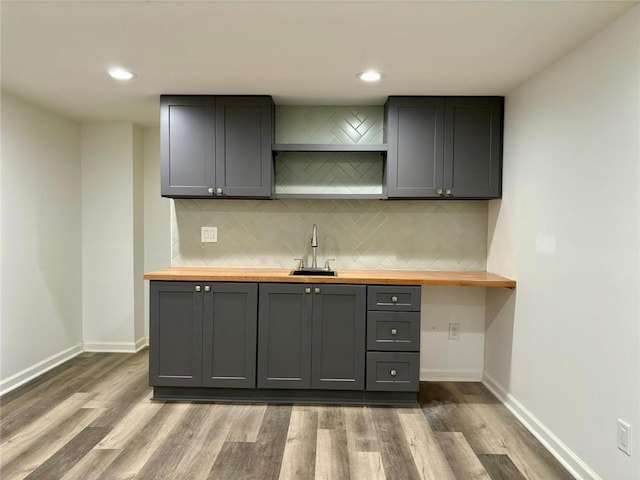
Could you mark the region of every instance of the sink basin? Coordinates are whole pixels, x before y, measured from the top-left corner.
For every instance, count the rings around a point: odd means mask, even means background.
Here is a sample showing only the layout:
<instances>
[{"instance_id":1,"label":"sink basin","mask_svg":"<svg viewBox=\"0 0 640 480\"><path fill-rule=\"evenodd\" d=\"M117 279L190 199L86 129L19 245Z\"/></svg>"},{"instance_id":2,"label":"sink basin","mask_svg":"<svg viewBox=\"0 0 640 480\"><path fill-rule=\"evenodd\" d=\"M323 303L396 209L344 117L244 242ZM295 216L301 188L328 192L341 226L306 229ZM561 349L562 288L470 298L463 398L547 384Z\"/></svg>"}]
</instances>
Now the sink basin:
<instances>
[{"instance_id":1,"label":"sink basin","mask_svg":"<svg viewBox=\"0 0 640 480\"><path fill-rule=\"evenodd\" d=\"M330 270L321 270L305 269L300 270L295 270L290 273L290 275L297 276L337 276L337 272Z\"/></svg>"}]
</instances>

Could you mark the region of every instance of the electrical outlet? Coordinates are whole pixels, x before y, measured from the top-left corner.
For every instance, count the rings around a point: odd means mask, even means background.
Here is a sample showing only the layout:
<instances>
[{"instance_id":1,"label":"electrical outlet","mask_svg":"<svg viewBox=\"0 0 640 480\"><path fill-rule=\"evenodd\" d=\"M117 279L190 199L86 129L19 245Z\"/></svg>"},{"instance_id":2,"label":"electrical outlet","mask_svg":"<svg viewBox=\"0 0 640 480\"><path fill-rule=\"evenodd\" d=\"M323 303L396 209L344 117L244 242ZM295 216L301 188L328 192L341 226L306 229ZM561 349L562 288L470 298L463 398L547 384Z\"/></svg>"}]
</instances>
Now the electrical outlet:
<instances>
[{"instance_id":1,"label":"electrical outlet","mask_svg":"<svg viewBox=\"0 0 640 480\"><path fill-rule=\"evenodd\" d=\"M629 456L631 456L631 426L626 422L618 418L617 423L617 447L622 451Z\"/></svg>"},{"instance_id":2,"label":"electrical outlet","mask_svg":"<svg viewBox=\"0 0 640 480\"><path fill-rule=\"evenodd\" d=\"M201 227L201 243L204 243L217 242L217 227L203 227L205 226Z\"/></svg>"},{"instance_id":3,"label":"electrical outlet","mask_svg":"<svg viewBox=\"0 0 640 480\"><path fill-rule=\"evenodd\" d=\"M450 323L449 326L449 334L448 338L451 340L459 340L460 338L460 324L458 323Z\"/></svg>"}]
</instances>

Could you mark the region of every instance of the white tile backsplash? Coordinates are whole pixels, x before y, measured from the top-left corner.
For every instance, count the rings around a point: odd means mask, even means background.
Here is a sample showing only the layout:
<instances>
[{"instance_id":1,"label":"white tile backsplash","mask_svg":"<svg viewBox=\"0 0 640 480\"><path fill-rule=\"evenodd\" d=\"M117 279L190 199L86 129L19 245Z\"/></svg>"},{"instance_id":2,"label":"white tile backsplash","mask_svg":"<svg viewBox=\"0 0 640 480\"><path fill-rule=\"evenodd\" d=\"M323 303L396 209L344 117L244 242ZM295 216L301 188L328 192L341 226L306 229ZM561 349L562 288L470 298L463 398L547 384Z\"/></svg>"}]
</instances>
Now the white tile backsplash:
<instances>
[{"instance_id":1,"label":"white tile backsplash","mask_svg":"<svg viewBox=\"0 0 640 480\"><path fill-rule=\"evenodd\" d=\"M487 201L413 201L280 199L271 201L257 200L174 200L172 212L172 266L295 267L294 259L303 256L308 264L311 257L310 241L312 224L317 223L319 236L318 261L323 265L325 258L335 258L334 268L367 268L457 270L486 270L487 222ZM200 229L203 225L218 227L218 243L200 243Z\"/></svg>"}]
</instances>

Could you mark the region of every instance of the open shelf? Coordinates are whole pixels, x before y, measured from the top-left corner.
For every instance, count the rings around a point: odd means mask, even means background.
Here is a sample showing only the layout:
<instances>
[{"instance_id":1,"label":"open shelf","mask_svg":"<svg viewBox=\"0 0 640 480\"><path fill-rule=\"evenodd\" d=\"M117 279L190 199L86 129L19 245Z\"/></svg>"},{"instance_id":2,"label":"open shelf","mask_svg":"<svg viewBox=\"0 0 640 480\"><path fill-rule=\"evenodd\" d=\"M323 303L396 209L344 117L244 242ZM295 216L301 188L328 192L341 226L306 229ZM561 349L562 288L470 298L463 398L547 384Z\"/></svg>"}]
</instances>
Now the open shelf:
<instances>
[{"instance_id":1,"label":"open shelf","mask_svg":"<svg viewBox=\"0 0 640 480\"><path fill-rule=\"evenodd\" d=\"M276 154L280 152L365 152L370 152L384 154L388 151L388 145L386 144L365 145L359 144L284 144L280 143L272 145L272 151Z\"/></svg>"}]
</instances>

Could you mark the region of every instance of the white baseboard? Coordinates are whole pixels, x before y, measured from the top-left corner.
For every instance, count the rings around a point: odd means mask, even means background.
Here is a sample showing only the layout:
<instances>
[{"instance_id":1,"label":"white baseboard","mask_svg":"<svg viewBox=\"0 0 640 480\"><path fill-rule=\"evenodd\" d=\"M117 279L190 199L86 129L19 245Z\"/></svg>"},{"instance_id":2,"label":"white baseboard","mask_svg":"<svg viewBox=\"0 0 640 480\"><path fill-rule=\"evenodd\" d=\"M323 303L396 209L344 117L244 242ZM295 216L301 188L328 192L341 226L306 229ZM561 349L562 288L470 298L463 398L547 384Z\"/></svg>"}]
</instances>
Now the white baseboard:
<instances>
[{"instance_id":1,"label":"white baseboard","mask_svg":"<svg viewBox=\"0 0 640 480\"><path fill-rule=\"evenodd\" d=\"M467 370L445 370L421 369L420 374L420 381L449 381L472 382L478 382L482 381L483 373L482 371Z\"/></svg>"},{"instance_id":2,"label":"white baseboard","mask_svg":"<svg viewBox=\"0 0 640 480\"><path fill-rule=\"evenodd\" d=\"M583 461L565 444L547 427L513 396L509 393L492 377L485 372L483 377L482 382L506 407L543 445L577 480L602 480L602 478L595 472Z\"/></svg>"},{"instance_id":3,"label":"white baseboard","mask_svg":"<svg viewBox=\"0 0 640 480\"><path fill-rule=\"evenodd\" d=\"M139 351L147 345L148 341L146 337L142 337L135 342L84 342L84 351L91 352L100 352L123 353L135 353Z\"/></svg>"},{"instance_id":4,"label":"white baseboard","mask_svg":"<svg viewBox=\"0 0 640 480\"><path fill-rule=\"evenodd\" d=\"M83 344L79 343L71 347L49 357L11 376L1 381L0 382L0 395L3 395L34 379L39 376L61 364L75 357L83 352Z\"/></svg>"}]
</instances>

